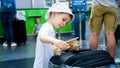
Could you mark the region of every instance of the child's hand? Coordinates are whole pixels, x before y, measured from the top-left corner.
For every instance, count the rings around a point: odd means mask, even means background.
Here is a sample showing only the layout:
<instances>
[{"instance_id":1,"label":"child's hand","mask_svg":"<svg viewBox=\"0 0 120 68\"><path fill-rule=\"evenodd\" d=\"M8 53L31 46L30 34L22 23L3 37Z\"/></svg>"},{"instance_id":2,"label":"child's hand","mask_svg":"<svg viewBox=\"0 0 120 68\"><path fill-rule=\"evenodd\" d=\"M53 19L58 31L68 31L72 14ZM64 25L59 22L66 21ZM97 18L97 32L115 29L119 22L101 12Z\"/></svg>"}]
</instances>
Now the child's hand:
<instances>
[{"instance_id":1,"label":"child's hand","mask_svg":"<svg viewBox=\"0 0 120 68\"><path fill-rule=\"evenodd\" d=\"M63 50L67 50L69 46L69 44L64 41L60 40L56 40L55 42L54 40L54 45L56 45L58 47Z\"/></svg>"}]
</instances>

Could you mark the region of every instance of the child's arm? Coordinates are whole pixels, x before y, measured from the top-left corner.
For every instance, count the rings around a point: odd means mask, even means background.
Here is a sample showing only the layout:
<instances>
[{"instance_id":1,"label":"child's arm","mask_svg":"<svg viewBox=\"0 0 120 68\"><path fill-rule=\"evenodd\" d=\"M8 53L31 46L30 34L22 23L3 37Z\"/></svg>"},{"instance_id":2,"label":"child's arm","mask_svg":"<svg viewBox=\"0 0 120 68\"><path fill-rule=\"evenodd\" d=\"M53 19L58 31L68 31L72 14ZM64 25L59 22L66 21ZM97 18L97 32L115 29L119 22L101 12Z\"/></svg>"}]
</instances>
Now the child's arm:
<instances>
[{"instance_id":1,"label":"child's arm","mask_svg":"<svg viewBox=\"0 0 120 68\"><path fill-rule=\"evenodd\" d=\"M63 50L66 50L69 45L67 45L69 44L64 41L60 40L57 40L59 39L48 37L50 36L41 35L40 38L41 41L45 43L52 43L50 44L55 45Z\"/></svg>"},{"instance_id":2,"label":"child's arm","mask_svg":"<svg viewBox=\"0 0 120 68\"><path fill-rule=\"evenodd\" d=\"M34 35L35 30L35 26L32 30L32 35Z\"/></svg>"}]
</instances>

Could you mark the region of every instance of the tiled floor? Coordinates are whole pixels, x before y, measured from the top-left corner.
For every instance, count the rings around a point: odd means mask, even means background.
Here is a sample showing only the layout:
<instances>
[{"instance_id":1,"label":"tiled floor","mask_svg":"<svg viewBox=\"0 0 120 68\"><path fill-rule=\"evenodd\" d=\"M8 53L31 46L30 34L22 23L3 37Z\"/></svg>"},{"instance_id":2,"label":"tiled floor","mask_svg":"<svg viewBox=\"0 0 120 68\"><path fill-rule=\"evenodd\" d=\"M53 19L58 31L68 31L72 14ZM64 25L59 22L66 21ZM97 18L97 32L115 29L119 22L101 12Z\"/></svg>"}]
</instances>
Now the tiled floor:
<instances>
[{"instance_id":1,"label":"tiled floor","mask_svg":"<svg viewBox=\"0 0 120 68\"><path fill-rule=\"evenodd\" d=\"M36 40L31 37L27 39L29 40L26 41L26 44L20 44L16 47L12 47L8 46L9 47L3 47L1 42L0 45L0 68L32 68L34 60L35 45L36 41Z\"/></svg>"}]
</instances>

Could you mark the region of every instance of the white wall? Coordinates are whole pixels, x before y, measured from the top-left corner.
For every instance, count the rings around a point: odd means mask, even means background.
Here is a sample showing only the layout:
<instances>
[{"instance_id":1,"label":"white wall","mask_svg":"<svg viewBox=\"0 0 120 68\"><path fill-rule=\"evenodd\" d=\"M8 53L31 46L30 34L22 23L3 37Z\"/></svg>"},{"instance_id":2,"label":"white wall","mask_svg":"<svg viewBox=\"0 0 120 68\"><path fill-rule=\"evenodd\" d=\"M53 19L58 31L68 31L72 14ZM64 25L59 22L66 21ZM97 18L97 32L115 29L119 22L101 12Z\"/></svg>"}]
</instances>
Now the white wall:
<instances>
[{"instance_id":1,"label":"white wall","mask_svg":"<svg viewBox=\"0 0 120 68\"><path fill-rule=\"evenodd\" d=\"M47 8L50 7L46 5L46 1L52 1L53 2L55 0L16 0L16 5L17 9L26 8Z\"/></svg>"},{"instance_id":2,"label":"white wall","mask_svg":"<svg viewBox=\"0 0 120 68\"><path fill-rule=\"evenodd\" d=\"M32 4L31 0L16 0L16 8L31 8L32 7L31 2Z\"/></svg>"}]
</instances>

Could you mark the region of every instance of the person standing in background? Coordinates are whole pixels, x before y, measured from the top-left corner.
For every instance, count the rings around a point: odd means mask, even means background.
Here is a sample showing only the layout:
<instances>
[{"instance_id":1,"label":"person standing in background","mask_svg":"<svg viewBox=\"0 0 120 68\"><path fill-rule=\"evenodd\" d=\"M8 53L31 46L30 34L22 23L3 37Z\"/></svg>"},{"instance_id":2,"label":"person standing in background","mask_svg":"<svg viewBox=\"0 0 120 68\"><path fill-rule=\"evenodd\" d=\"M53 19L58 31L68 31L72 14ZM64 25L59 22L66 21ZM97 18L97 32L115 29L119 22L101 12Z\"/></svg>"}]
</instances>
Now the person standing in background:
<instances>
[{"instance_id":1,"label":"person standing in background","mask_svg":"<svg viewBox=\"0 0 120 68\"><path fill-rule=\"evenodd\" d=\"M17 45L14 41L14 37L13 33L14 35L13 30L13 22L16 16L16 1L14 0L1 0L1 6L0 11L1 9L1 15L0 16L3 28L3 33L4 39L3 46L8 46L8 42L10 42L11 46L17 46Z\"/></svg>"},{"instance_id":2,"label":"person standing in background","mask_svg":"<svg viewBox=\"0 0 120 68\"><path fill-rule=\"evenodd\" d=\"M41 26L42 26L40 18L38 18L40 17L36 18L36 25L35 23L34 27L32 31L32 35L36 34L37 35Z\"/></svg>"},{"instance_id":3,"label":"person standing in background","mask_svg":"<svg viewBox=\"0 0 120 68\"><path fill-rule=\"evenodd\" d=\"M116 29L117 25L118 14L117 14L118 12L117 7L118 9L117 1L115 0L92 0L92 8L90 20L89 26L92 32L90 39L90 48L93 49L97 49L98 45L98 40L100 33L100 32L102 28L103 23L104 25L105 34L106 38L107 44L107 49L109 53L111 56L112 57L114 58L116 49L116 43L114 33Z\"/></svg>"}]
</instances>

